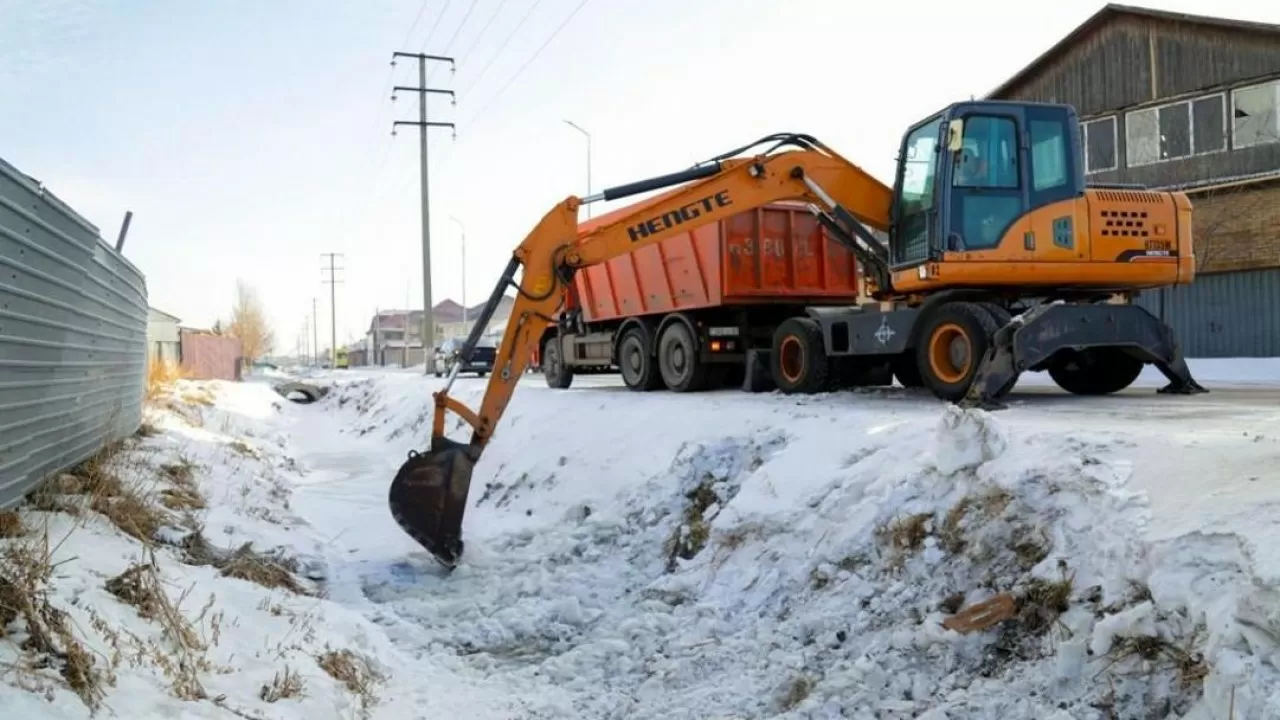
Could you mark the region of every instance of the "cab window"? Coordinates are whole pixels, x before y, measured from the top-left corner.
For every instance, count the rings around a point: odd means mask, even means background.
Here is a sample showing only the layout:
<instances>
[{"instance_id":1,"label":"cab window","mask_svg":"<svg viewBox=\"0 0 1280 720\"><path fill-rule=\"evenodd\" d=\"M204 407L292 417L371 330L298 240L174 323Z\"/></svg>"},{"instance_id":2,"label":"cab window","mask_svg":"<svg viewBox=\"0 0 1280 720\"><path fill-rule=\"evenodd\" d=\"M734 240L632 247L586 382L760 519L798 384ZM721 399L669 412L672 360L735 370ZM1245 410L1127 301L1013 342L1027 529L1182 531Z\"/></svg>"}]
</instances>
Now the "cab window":
<instances>
[{"instance_id":1,"label":"cab window","mask_svg":"<svg viewBox=\"0 0 1280 720\"><path fill-rule=\"evenodd\" d=\"M1018 149L1016 124L1012 119L1003 117L971 116L965 119L963 134L963 147L956 159L953 180L953 187L980 188L1018 188Z\"/></svg>"},{"instance_id":2,"label":"cab window","mask_svg":"<svg viewBox=\"0 0 1280 720\"><path fill-rule=\"evenodd\" d=\"M901 177L898 201L899 226L898 230L899 242L894 253L894 262L910 262L924 259L928 252L929 215L934 206L934 188L938 165L938 138L942 120L938 118L921 126L910 133L905 141L901 163Z\"/></svg>"}]
</instances>

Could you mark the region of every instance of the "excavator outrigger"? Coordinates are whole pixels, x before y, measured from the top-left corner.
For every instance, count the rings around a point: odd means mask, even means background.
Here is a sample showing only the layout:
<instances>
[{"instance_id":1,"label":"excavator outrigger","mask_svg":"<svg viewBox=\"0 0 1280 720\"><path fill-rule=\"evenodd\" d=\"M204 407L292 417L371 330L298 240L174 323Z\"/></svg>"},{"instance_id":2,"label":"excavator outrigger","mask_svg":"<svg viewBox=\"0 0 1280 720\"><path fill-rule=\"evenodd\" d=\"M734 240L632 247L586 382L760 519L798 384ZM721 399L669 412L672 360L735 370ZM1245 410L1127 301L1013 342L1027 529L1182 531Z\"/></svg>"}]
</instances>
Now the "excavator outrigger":
<instances>
[{"instance_id":1,"label":"excavator outrigger","mask_svg":"<svg viewBox=\"0 0 1280 720\"><path fill-rule=\"evenodd\" d=\"M872 303L835 311L814 309L779 326L770 346L749 349L748 376L768 359L787 393L820 390L830 362L859 357L893 359L898 377L915 377L941 399L994 408L1022 371L1047 369L1061 387L1080 394L1105 394L1127 387L1150 362L1171 381L1160 392L1206 392L1192 377L1169 328L1142 307L1115 300L1141 290L1191 282L1194 276L1190 203L1184 194L1112 186L1087 188L1082 170L1078 116L1068 105L993 101L956 102L908 129L901 144L894 187L888 187L811 136L775 134L679 172L613 188L585 198L569 197L550 210L516 249L460 354L467 359L509 285L519 290L478 414L448 395L456 370L436 394L430 450L411 454L390 485L389 508L400 526L447 567L455 566L463 552L461 529L472 473L548 325L573 287L573 272L703 225L780 200L804 200L825 229L859 259ZM613 200L673 186L677 188L639 203L617 220L580 235L577 210L585 203ZM457 413L473 430L467 444L445 438L445 413Z\"/></svg>"}]
</instances>

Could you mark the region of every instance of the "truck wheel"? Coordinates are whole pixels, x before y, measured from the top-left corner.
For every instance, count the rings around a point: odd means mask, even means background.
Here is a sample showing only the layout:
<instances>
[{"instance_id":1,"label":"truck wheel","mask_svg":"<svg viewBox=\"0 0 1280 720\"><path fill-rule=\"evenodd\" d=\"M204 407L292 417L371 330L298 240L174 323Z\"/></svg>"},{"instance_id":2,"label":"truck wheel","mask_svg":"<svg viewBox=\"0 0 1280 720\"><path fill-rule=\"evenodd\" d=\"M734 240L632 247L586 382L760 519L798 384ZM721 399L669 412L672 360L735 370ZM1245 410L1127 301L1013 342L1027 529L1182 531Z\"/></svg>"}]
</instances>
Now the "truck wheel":
<instances>
[{"instance_id":1,"label":"truck wheel","mask_svg":"<svg viewBox=\"0 0 1280 720\"><path fill-rule=\"evenodd\" d=\"M826 354L820 326L812 319L804 317L792 317L781 323L774 333L771 352L771 367L774 383L785 394L802 393L806 394L820 392L827 388L831 373L831 363Z\"/></svg>"},{"instance_id":2,"label":"truck wheel","mask_svg":"<svg viewBox=\"0 0 1280 720\"><path fill-rule=\"evenodd\" d=\"M687 392L703 390L706 386L709 372L708 364L701 362L692 332L684 322L676 321L670 323L663 331L659 340L658 361L660 376L667 388L675 392Z\"/></svg>"},{"instance_id":3,"label":"truck wheel","mask_svg":"<svg viewBox=\"0 0 1280 720\"><path fill-rule=\"evenodd\" d=\"M633 391L651 391L659 388L663 381L645 335L640 328L633 327L625 332L618 346L618 363L622 377L626 386Z\"/></svg>"},{"instance_id":4,"label":"truck wheel","mask_svg":"<svg viewBox=\"0 0 1280 720\"><path fill-rule=\"evenodd\" d=\"M1068 392L1079 395L1103 395L1115 393L1130 386L1142 372L1144 362L1118 348L1105 347L1063 352L1048 365L1048 373L1057 385Z\"/></svg>"},{"instance_id":5,"label":"truck wheel","mask_svg":"<svg viewBox=\"0 0 1280 720\"><path fill-rule=\"evenodd\" d=\"M967 302L952 302L935 309L926 319L921 331L916 353L917 366L925 385L938 398L955 403L964 397L990 344L991 335L996 328L994 320L986 310Z\"/></svg>"},{"instance_id":6,"label":"truck wheel","mask_svg":"<svg viewBox=\"0 0 1280 720\"><path fill-rule=\"evenodd\" d=\"M541 355L543 372L548 387L556 389L565 389L571 386L573 378L573 370L562 364L560 356L560 344L557 338L550 338L544 344Z\"/></svg>"}]
</instances>

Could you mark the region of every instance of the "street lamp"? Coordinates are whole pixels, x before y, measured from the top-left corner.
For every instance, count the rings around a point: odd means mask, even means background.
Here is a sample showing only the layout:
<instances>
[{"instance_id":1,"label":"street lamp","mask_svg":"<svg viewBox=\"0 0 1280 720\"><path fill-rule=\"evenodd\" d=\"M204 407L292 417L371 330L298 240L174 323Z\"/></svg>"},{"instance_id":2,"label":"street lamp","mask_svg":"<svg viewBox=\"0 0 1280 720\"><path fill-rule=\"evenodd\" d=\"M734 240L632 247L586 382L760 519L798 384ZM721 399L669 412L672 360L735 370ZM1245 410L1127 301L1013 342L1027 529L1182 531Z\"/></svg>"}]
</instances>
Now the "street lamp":
<instances>
[{"instance_id":1,"label":"street lamp","mask_svg":"<svg viewBox=\"0 0 1280 720\"><path fill-rule=\"evenodd\" d=\"M467 304L465 287L466 281L465 276L466 272L465 257L465 225L455 217L451 216L449 218L460 226L461 236L461 243L462 287L461 291L462 297L462 323L467 324Z\"/></svg>"},{"instance_id":2,"label":"street lamp","mask_svg":"<svg viewBox=\"0 0 1280 720\"><path fill-rule=\"evenodd\" d=\"M564 122L582 133L586 139L586 157L587 191L587 195L591 195L591 135L584 128L565 118ZM591 216L591 206L587 205L587 216L589 220Z\"/></svg>"}]
</instances>

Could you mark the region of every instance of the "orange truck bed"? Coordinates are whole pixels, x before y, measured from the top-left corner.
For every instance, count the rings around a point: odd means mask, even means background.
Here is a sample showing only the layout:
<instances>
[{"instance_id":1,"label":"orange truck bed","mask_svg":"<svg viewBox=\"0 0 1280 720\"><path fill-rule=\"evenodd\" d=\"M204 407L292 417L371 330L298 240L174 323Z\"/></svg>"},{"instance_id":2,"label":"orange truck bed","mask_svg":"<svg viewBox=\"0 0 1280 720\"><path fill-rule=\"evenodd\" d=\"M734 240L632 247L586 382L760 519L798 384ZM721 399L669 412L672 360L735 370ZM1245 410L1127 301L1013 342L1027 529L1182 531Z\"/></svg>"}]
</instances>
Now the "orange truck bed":
<instances>
[{"instance_id":1,"label":"orange truck bed","mask_svg":"<svg viewBox=\"0 0 1280 720\"><path fill-rule=\"evenodd\" d=\"M743 212L712 225L708 225L579 271L574 278L584 320L595 322L736 304L763 304L784 302L794 304L827 305L856 304L860 296L860 272L853 254L830 236L801 203L777 203ZM623 209L580 224L580 233L588 232L628 209Z\"/></svg>"}]
</instances>

